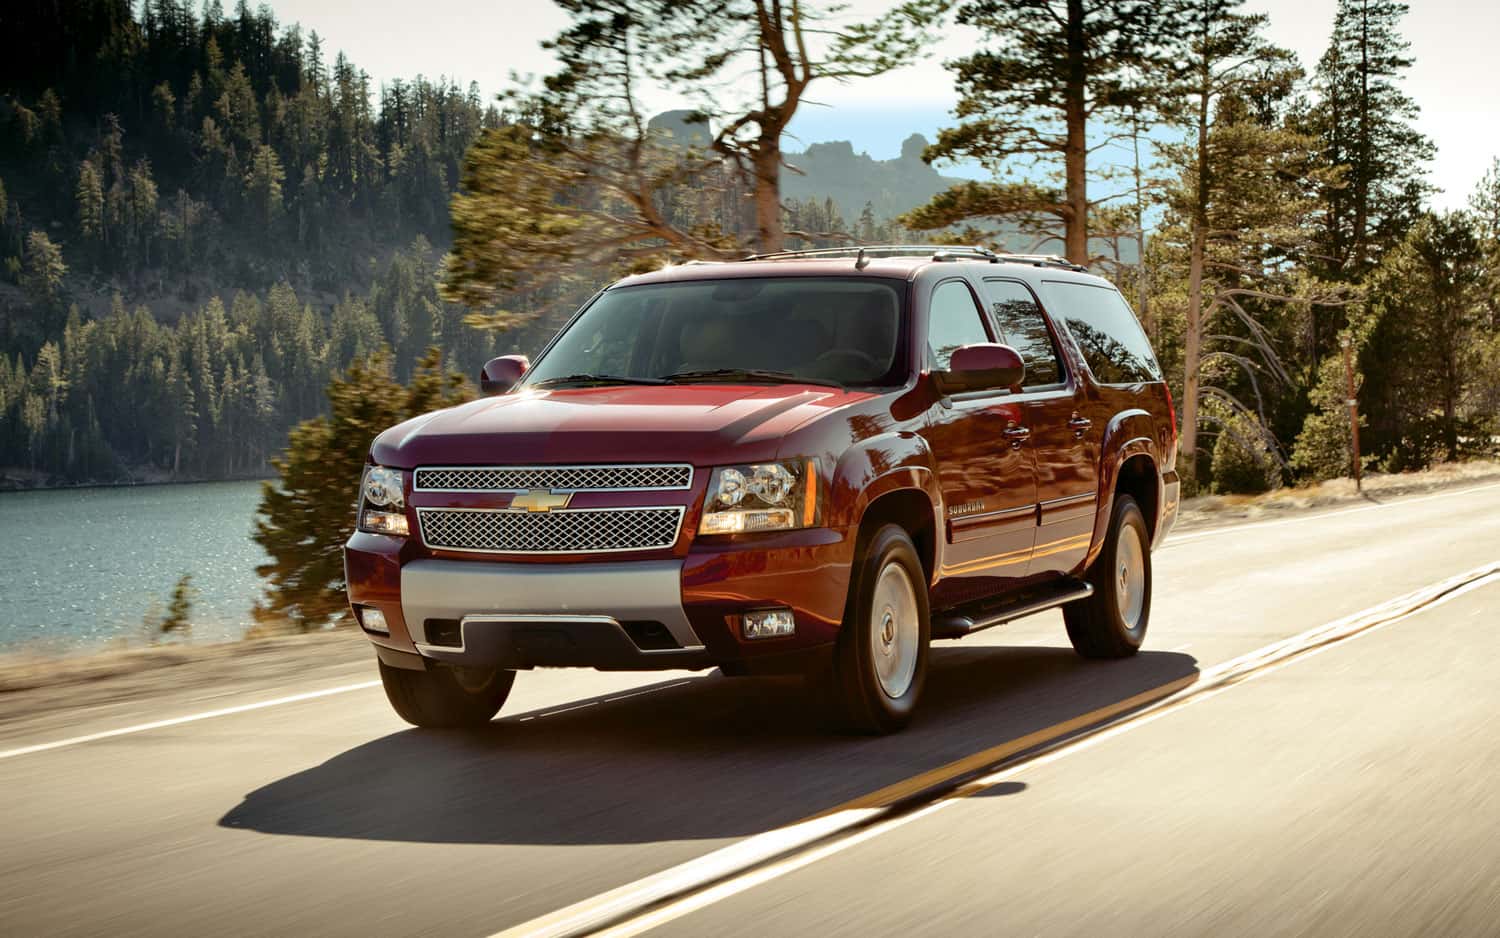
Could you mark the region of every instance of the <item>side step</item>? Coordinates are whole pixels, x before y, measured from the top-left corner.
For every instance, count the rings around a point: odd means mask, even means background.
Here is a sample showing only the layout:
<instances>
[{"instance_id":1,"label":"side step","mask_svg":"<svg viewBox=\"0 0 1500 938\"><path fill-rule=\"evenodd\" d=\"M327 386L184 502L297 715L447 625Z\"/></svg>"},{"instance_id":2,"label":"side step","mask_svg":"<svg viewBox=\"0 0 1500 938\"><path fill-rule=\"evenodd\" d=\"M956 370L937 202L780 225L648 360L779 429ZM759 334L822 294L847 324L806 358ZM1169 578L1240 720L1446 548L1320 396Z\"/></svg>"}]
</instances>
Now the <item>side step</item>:
<instances>
[{"instance_id":1,"label":"side step","mask_svg":"<svg viewBox=\"0 0 1500 938\"><path fill-rule=\"evenodd\" d=\"M1094 591L1090 584L1077 579L1068 579L1045 587L1028 590L1012 598L950 610L933 618L931 625L931 638L936 639L952 639L959 638L1027 616L1091 596Z\"/></svg>"}]
</instances>

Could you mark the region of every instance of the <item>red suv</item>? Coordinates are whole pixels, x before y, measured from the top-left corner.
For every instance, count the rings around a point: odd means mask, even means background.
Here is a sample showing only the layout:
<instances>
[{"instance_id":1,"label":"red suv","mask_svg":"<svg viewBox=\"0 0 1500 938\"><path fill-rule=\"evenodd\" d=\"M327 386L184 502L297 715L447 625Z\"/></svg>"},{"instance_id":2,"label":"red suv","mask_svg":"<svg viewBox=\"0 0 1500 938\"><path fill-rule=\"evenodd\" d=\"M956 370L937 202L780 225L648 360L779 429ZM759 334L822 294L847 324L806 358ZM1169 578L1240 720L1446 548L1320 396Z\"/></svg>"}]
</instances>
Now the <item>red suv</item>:
<instances>
[{"instance_id":1,"label":"red suv","mask_svg":"<svg viewBox=\"0 0 1500 938\"><path fill-rule=\"evenodd\" d=\"M409 420L375 439L361 488L358 527L345 550L349 602L375 649L388 698L400 716L419 726L481 725L498 713L518 670L562 665L614 669L720 669L728 675L804 672L827 682L844 722L861 731L894 731L908 720L924 687L931 639L951 639L1061 605L1072 644L1085 657L1124 657L1138 650L1147 627L1152 586L1150 556L1175 519L1178 500L1173 403L1145 334L1115 286L1059 259L927 246L785 253L725 264L688 264L622 280L594 296L531 363L519 355L492 360L481 375L486 398Z\"/></svg>"}]
</instances>

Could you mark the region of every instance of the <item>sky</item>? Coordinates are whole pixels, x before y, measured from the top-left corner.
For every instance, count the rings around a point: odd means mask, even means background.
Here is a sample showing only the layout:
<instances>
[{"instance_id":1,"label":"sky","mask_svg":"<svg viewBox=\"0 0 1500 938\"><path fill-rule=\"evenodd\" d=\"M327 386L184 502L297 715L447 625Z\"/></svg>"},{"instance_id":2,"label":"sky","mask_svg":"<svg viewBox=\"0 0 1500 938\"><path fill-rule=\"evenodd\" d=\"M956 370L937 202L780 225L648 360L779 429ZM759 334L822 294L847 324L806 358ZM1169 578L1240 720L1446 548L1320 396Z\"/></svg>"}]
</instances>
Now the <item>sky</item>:
<instances>
[{"instance_id":1,"label":"sky","mask_svg":"<svg viewBox=\"0 0 1500 938\"><path fill-rule=\"evenodd\" d=\"M297 22L323 36L328 50L342 50L377 82L418 75L451 77L464 86L474 80L488 97L507 85L512 73L543 74L552 60L539 44L566 24L566 16L546 0L425 0L414 9L409 0L271 0L270 5L282 23ZM1442 190L1433 200L1439 208L1460 208L1500 151L1500 84L1495 75L1496 36L1500 34L1500 0L1409 0L1411 9L1403 24L1415 60L1404 85L1422 110L1416 126L1438 145L1429 179ZM878 160L898 156L902 139L917 131L932 139L939 128L950 124L955 97L951 76L942 63L971 49L975 34L953 26L920 61L887 75L848 84L813 84L791 128L790 150L829 140L846 140ZM1337 0L1248 0L1247 9L1269 14L1268 38L1296 52L1309 71L1326 48ZM888 7L892 0L851 0L851 13L875 15ZM942 166L950 175L977 175L972 168ZM681 102L662 101L663 110Z\"/></svg>"}]
</instances>

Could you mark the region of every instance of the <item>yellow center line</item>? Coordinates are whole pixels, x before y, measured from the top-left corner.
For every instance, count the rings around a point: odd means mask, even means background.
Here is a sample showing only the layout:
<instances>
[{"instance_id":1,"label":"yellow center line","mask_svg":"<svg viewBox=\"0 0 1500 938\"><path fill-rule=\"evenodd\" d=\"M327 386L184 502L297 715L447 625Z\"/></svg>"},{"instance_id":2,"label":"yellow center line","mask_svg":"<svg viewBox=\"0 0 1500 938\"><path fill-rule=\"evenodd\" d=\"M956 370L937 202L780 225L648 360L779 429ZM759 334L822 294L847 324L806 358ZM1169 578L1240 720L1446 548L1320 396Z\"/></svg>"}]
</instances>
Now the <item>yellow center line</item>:
<instances>
[{"instance_id":1,"label":"yellow center line","mask_svg":"<svg viewBox=\"0 0 1500 938\"><path fill-rule=\"evenodd\" d=\"M1015 755L1060 739L1081 730L1170 696L1195 683L1200 677L1195 673L1139 693L1133 696L964 757L934 769L916 775L813 815L809 820L848 810L889 807L921 792L992 765Z\"/></svg>"}]
</instances>

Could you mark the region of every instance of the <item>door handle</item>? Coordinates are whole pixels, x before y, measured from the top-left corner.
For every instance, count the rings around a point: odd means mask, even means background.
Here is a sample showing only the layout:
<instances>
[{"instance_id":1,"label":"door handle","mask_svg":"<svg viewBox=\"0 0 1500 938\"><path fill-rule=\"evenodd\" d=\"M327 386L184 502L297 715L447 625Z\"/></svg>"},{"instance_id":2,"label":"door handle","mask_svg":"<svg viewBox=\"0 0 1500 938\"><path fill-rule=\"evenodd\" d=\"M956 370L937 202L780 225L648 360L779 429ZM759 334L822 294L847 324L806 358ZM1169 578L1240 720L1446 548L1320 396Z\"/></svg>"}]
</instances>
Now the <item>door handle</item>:
<instances>
[{"instance_id":1,"label":"door handle","mask_svg":"<svg viewBox=\"0 0 1500 938\"><path fill-rule=\"evenodd\" d=\"M1013 426L1003 430L1003 435L1010 441L1013 448L1019 448L1031 435L1031 431L1029 427L1021 426Z\"/></svg>"},{"instance_id":2,"label":"door handle","mask_svg":"<svg viewBox=\"0 0 1500 938\"><path fill-rule=\"evenodd\" d=\"M1075 413L1068 422L1068 426L1073 430L1075 439L1080 439L1092 425L1092 420Z\"/></svg>"}]
</instances>

